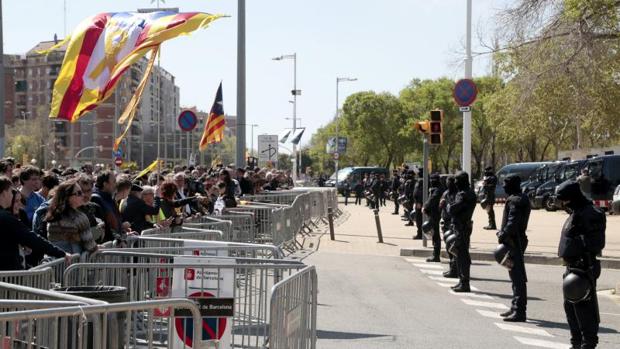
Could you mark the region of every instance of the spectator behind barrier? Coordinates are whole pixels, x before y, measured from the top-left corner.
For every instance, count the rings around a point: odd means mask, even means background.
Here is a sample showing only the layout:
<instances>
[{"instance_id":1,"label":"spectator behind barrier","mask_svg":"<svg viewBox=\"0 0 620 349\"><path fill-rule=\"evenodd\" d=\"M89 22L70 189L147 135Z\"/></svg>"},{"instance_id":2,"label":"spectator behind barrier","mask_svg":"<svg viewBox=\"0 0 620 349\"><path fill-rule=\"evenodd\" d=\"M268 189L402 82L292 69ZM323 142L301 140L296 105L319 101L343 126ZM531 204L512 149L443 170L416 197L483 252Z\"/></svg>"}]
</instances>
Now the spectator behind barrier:
<instances>
[{"instance_id":1,"label":"spectator behind barrier","mask_svg":"<svg viewBox=\"0 0 620 349\"><path fill-rule=\"evenodd\" d=\"M60 184L60 182L58 178L53 172L49 172L49 173L44 174L42 178L41 179L42 186L39 192L38 193L47 201L50 197L49 193L52 189Z\"/></svg>"},{"instance_id":2,"label":"spectator behind barrier","mask_svg":"<svg viewBox=\"0 0 620 349\"><path fill-rule=\"evenodd\" d=\"M50 241L55 245L67 252L72 254L86 251L93 252L97 249L97 245L94 239L88 217L82 212L77 209L84 204L82 190L74 178L59 185L56 190L46 216L48 235Z\"/></svg>"},{"instance_id":3,"label":"spectator behind barrier","mask_svg":"<svg viewBox=\"0 0 620 349\"><path fill-rule=\"evenodd\" d=\"M19 173L19 180L22 185L20 191L25 201L25 210L28 220L27 225L31 226L33 217L36 210L45 200L45 198L36 192L41 189L41 177L42 173L40 169L34 166L24 166Z\"/></svg>"},{"instance_id":4,"label":"spectator behind barrier","mask_svg":"<svg viewBox=\"0 0 620 349\"><path fill-rule=\"evenodd\" d=\"M121 212L124 220L130 223L132 230L133 230L139 233L147 229L153 228L154 224L148 221L147 216L159 215L161 201L159 197L153 200L149 206L142 198L143 188L133 183L128 199L121 206Z\"/></svg>"},{"instance_id":5,"label":"spectator behind barrier","mask_svg":"<svg viewBox=\"0 0 620 349\"><path fill-rule=\"evenodd\" d=\"M17 191L12 189L12 184L11 180L4 176L0 176L0 226L2 226L3 234L2 244L0 244L0 267L4 270L21 270L25 268L19 253L19 245L27 247L35 251L42 251L50 256L59 258L64 257L68 264L70 261L70 256L44 239L33 233L9 211Z\"/></svg>"},{"instance_id":6,"label":"spectator behind barrier","mask_svg":"<svg viewBox=\"0 0 620 349\"><path fill-rule=\"evenodd\" d=\"M182 209L187 205L196 201L200 197L190 197L178 200L174 200L178 192L178 188L174 181L166 181L160 186L161 198L161 209L166 219L170 221L171 226L181 225L183 221L184 215Z\"/></svg>"},{"instance_id":7,"label":"spectator behind barrier","mask_svg":"<svg viewBox=\"0 0 620 349\"><path fill-rule=\"evenodd\" d=\"M101 172L97 177L95 184L96 188L91 198L91 200L101 207L103 220L105 224L105 233L104 242L115 240L121 244L126 240L126 232L123 228L123 221L119 210L114 199L114 195L116 191L116 179L114 173L110 170Z\"/></svg>"}]
</instances>

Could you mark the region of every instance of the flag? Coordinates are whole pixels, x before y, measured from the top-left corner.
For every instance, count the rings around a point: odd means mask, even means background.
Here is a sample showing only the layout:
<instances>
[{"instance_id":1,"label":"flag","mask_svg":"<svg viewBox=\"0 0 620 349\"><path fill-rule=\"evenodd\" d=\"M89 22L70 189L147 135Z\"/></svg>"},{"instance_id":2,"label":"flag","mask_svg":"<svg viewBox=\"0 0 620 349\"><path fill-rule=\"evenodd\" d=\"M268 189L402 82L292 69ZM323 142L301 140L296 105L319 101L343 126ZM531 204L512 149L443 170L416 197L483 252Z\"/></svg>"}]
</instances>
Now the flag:
<instances>
[{"instance_id":1,"label":"flag","mask_svg":"<svg viewBox=\"0 0 620 349\"><path fill-rule=\"evenodd\" d=\"M297 129L294 134L290 141L290 143L294 144L295 145L299 144L300 141L302 136L305 131L305 128L301 128L303 129Z\"/></svg>"},{"instance_id":2,"label":"flag","mask_svg":"<svg viewBox=\"0 0 620 349\"><path fill-rule=\"evenodd\" d=\"M279 140L280 143L284 143L286 142L288 138L291 133L291 130L286 130L282 135Z\"/></svg>"},{"instance_id":3,"label":"flag","mask_svg":"<svg viewBox=\"0 0 620 349\"><path fill-rule=\"evenodd\" d=\"M199 150L204 151L209 144L218 143L222 141L224 133L225 123L225 118L223 106L222 83L220 83L216 95L214 102L204 127L204 131L199 144Z\"/></svg>"},{"instance_id":4,"label":"flag","mask_svg":"<svg viewBox=\"0 0 620 349\"><path fill-rule=\"evenodd\" d=\"M47 53L68 43L67 49L60 72L53 89L50 117L75 121L84 114L95 108L111 95L118 80L130 66L165 41L206 27L221 16L197 12L185 13L176 13L172 11L159 11L148 13L120 12L116 13L102 13L83 20L71 35L49 49L40 53Z\"/></svg>"},{"instance_id":5,"label":"flag","mask_svg":"<svg viewBox=\"0 0 620 349\"><path fill-rule=\"evenodd\" d=\"M135 178L136 179L140 178L145 175L149 173L155 169L160 163L163 164L163 160L161 160L157 159L147 167L138 174Z\"/></svg>"}]
</instances>

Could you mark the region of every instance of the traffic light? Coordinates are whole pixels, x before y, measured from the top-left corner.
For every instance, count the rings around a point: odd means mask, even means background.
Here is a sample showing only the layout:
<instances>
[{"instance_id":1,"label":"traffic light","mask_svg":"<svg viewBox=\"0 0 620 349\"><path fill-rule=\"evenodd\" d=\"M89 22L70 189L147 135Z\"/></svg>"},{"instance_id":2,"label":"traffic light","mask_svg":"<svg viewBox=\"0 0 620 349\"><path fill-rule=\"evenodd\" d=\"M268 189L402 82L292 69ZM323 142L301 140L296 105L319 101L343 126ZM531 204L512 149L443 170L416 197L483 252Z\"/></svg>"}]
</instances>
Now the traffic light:
<instances>
[{"instance_id":1,"label":"traffic light","mask_svg":"<svg viewBox=\"0 0 620 349\"><path fill-rule=\"evenodd\" d=\"M430 130L430 122L428 121L421 121L414 123L414 125L413 125L416 130L424 134L428 134Z\"/></svg>"},{"instance_id":2,"label":"traffic light","mask_svg":"<svg viewBox=\"0 0 620 349\"><path fill-rule=\"evenodd\" d=\"M430 136L430 145L438 145L442 144L442 122L444 114L442 110L432 110L431 113L431 117L429 130Z\"/></svg>"}]
</instances>

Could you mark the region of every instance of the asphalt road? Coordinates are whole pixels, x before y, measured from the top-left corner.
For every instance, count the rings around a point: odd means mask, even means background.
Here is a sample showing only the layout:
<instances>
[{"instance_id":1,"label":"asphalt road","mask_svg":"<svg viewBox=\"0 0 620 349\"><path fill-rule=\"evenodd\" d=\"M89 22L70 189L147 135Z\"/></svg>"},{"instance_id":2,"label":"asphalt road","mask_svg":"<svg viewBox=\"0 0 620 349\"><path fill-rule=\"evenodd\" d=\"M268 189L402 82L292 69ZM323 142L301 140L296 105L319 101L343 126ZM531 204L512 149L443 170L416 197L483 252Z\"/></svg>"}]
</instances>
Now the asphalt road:
<instances>
[{"instance_id":1,"label":"asphalt road","mask_svg":"<svg viewBox=\"0 0 620 349\"><path fill-rule=\"evenodd\" d=\"M472 286L479 290L468 295L451 293L448 287L456 282L452 279L443 279L440 275L446 264L426 263L421 259L348 253L340 253L331 249L322 253L321 248L306 261L317 266L319 282L318 331L318 348L447 348L568 348L569 334L562 306L561 287L562 267L527 264L529 302L527 323L508 324L495 317L510 303L511 291L507 271L494 263L476 263L472 268ZM601 295L599 299L601 312L600 348L620 348L620 301ZM620 277L620 271L604 270L599 282L599 290L611 289Z\"/></svg>"}]
</instances>

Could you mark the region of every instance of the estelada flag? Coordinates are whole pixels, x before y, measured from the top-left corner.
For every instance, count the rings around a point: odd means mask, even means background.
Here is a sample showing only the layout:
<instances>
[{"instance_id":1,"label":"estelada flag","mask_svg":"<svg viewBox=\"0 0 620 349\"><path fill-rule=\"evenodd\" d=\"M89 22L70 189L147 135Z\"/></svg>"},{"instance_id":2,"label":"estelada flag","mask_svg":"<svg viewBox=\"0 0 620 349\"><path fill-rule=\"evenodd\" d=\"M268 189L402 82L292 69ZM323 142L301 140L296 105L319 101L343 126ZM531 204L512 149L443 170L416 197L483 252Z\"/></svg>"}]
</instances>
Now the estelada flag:
<instances>
[{"instance_id":1,"label":"estelada flag","mask_svg":"<svg viewBox=\"0 0 620 349\"><path fill-rule=\"evenodd\" d=\"M216 94L215 100L208 117L199 145L199 150L204 151L209 144L218 143L223 140L225 124L225 118L223 106L222 83L221 82Z\"/></svg>"},{"instance_id":2,"label":"estelada flag","mask_svg":"<svg viewBox=\"0 0 620 349\"><path fill-rule=\"evenodd\" d=\"M53 90L50 117L75 121L82 115L95 108L111 95L119 79L130 66L165 41L179 36L188 34L200 28L205 28L213 21L222 16L198 12L184 13L176 13L172 11L159 11L150 13L121 12L115 13L102 13L83 20L71 35L53 47L40 53L46 53L68 43L62 66Z\"/></svg>"}]
</instances>

